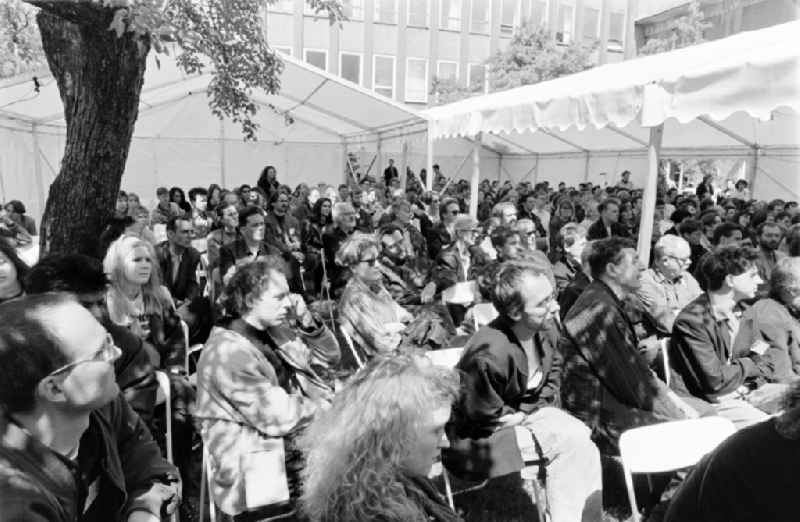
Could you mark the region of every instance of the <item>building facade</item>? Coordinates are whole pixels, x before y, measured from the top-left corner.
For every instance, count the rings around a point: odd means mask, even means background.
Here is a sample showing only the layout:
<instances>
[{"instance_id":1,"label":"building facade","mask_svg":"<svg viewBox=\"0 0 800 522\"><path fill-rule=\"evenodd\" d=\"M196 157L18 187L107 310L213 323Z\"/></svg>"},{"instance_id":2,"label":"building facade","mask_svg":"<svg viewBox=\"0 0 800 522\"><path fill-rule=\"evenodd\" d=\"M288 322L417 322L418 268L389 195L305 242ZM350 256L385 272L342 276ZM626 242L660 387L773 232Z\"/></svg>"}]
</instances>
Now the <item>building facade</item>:
<instances>
[{"instance_id":1,"label":"building facade","mask_svg":"<svg viewBox=\"0 0 800 522\"><path fill-rule=\"evenodd\" d=\"M485 60L508 45L515 29L525 22L548 28L558 43L599 43L593 59L599 64L621 61L626 54L626 49L634 44L629 5L632 0L343 0L347 22L331 25L325 16L316 16L304 0L280 0L268 5L265 26L268 42L276 50L296 57L384 96L419 107L432 104L431 85L434 77L454 80L462 86L487 89Z\"/></svg>"},{"instance_id":2,"label":"building facade","mask_svg":"<svg viewBox=\"0 0 800 522\"><path fill-rule=\"evenodd\" d=\"M800 15L800 3L796 0L700 0L699 5L703 18L710 26L704 33L705 40L713 40L726 37L744 31L755 30L799 19ZM631 10L634 21L634 35L635 45L631 45L627 50L632 55L652 38L663 38L669 35L674 20L688 13L690 3L686 0L640 0L631 2Z\"/></svg>"}]
</instances>

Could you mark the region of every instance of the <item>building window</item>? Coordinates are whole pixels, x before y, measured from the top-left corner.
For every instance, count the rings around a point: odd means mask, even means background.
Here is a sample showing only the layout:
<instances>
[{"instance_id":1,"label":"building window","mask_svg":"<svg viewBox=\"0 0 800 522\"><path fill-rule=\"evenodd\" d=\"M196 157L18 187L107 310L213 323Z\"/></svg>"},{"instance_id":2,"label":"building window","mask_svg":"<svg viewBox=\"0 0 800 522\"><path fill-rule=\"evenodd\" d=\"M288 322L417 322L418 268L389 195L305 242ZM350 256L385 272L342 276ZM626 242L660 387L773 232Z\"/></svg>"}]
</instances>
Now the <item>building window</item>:
<instances>
[{"instance_id":1,"label":"building window","mask_svg":"<svg viewBox=\"0 0 800 522\"><path fill-rule=\"evenodd\" d=\"M340 76L345 79L359 85L362 85L362 56L359 54L342 52L340 55Z\"/></svg>"},{"instance_id":2,"label":"building window","mask_svg":"<svg viewBox=\"0 0 800 522\"><path fill-rule=\"evenodd\" d=\"M417 58L407 58L405 96L405 102L416 102L427 103L428 79L428 60Z\"/></svg>"},{"instance_id":3,"label":"building window","mask_svg":"<svg viewBox=\"0 0 800 522\"><path fill-rule=\"evenodd\" d=\"M500 34L506 36L510 36L514 33L514 28L520 25L520 0L503 0L500 27Z\"/></svg>"},{"instance_id":4,"label":"building window","mask_svg":"<svg viewBox=\"0 0 800 522\"><path fill-rule=\"evenodd\" d=\"M327 70L327 51L323 50L305 49L304 54L304 58L306 62L323 70Z\"/></svg>"},{"instance_id":5,"label":"building window","mask_svg":"<svg viewBox=\"0 0 800 522\"><path fill-rule=\"evenodd\" d=\"M530 22L533 27L546 27L548 24L548 1L532 0L531 3L530 18Z\"/></svg>"},{"instance_id":6,"label":"building window","mask_svg":"<svg viewBox=\"0 0 800 522\"><path fill-rule=\"evenodd\" d=\"M458 75L458 62L452 61L447 61L441 60L437 62L437 78L441 80L450 80L457 83Z\"/></svg>"},{"instance_id":7,"label":"building window","mask_svg":"<svg viewBox=\"0 0 800 522\"><path fill-rule=\"evenodd\" d=\"M272 49L277 52L290 56L292 56L292 49L289 47L283 47L273 46Z\"/></svg>"},{"instance_id":8,"label":"building window","mask_svg":"<svg viewBox=\"0 0 800 522\"><path fill-rule=\"evenodd\" d=\"M586 7L583 14L583 27L582 36L585 43L592 43L598 39L599 33L600 13L598 9Z\"/></svg>"},{"instance_id":9,"label":"building window","mask_svg":"<svg viewBox=\"0 0 800 522\"><path fill-rule=\"evenodd\" d=\"M342 0L342 10L345 17L350 20L363 20L363 0Z\"/></svg>"},{"instance_id":10,"label":"building window","mask_svg":"<svg viewBox=\"0 0 800 522\"><path fill-rule=\"evenodd\" d=\"M461 29L461 8L462 0L441 0L440 9L441 9L440 16L440 28L449 30L460 31Z\"/></svg>"},{"instance_id":11,"label":"building window","mask_svg":"<svg viewBox=\"0 0 800 522\"><path fill-rule=\"evenodd\" d=\"M407 0L407 25L411 26L424 27L428 26L428 0Z\"/></svg>"},{"instance_id":12,"label":"building window","mask_svg":"<svg viewBox=\"0 0 800 522\"><path fill-rule=\"evenodd\" d=\"M622 12L611 12L609 18L608 50L615 51L623 51L624 35L624 26L625 14Z\"/></svg>"},{"instance_id":13,"label":"building window","mask_svg":"<svg viewBox=\"0 0 800 522\"><path fill-rule=\"evenodd\" d=\"M295 0L278 0L273 3L269 4L268 5L269 10L277 12L292 13L294 9Z\"/></svg>"},{"instance_id":14,"label":"building window","mask_svg":"<svg viewBox=\"0 0 800 522\"><path fill-rule=\"evenodd\" d=\"M574 7L571 5L565 5L563 4L559 6L558 15L558 19L556 37L556 42L563 44L569 44L572 42L574 30Z\"/></svg>"},{"instance_id":15,"label":"building window","mask_svg":"<svg viewBox=\"0 0 800 522\"><path fill-rule=\"evenodd\" d=\"M487 87L488 87L486 72L486 67L482 64L469 64L468 79L468 87L471 92L478 93L484 93L488 91Z\"/></svg>"},{"instance_id":16,"label":"building window","mask_svg":"<svg viewBox=\"0 0 800 522\"><path fill-rule=\"evenodd\" d=\"M374 55L373 60L373 90L377 93L385 96L389 98L394 98L395 72L395 57L382 55Z\"/></svg>"},{"instance_id":17,"label":"building window","mask_svg":"<svg viewBox=\"0 0 800 522\"><path fill-rule=\"evenodd\" d=\"M375 10L375 22L390 24L397 24L397 0L374 0Z\"/></svg>"},{"instance_id":18,"label":"building window","mask_svg":"<svg viewBox=\"0 0 800 522\"><path fill-rule=\"evenodd\" d=\"M490 34L491 1L483 0L472 0L471 4L471 12L470 31L474 33Z\"/></svg>"}]
</instances>

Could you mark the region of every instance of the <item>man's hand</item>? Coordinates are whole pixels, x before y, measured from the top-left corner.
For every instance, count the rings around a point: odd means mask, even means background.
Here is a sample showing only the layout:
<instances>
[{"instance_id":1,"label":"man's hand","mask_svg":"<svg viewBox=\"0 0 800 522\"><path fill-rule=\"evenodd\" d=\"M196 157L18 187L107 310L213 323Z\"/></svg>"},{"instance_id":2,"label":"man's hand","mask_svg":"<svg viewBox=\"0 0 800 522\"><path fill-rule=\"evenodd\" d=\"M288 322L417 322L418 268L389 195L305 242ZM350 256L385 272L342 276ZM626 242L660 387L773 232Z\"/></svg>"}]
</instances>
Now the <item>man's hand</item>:
<instances>
[{"instance_id":1,"label":"man's hand","mask_svg":"<svg viewBox=\"0 0 800 522\"><path fill-rule=\"evenodd\" d=\"M287 298L290 304L289 307L289 313L290 317L293 317L300 326L305 328L309 328L314 325L314 319L303 298L298 294L290 294Z\"/></svg>"},{"instance_id":2,"label":"man's hand","mask_svg":"<svg viewBox=\"0 0 800 522\"><path fill-rule=\"evenodd\" d=\"M436 286L434 282L429 282L424 288L421 293L420 298L422 304L427 304L432 302L436 291Z\"/></svg>"},{"instance_id":3,"label":"man's hand","mask_svg":"<svg viewBox=\"0 0 800 522\"><path fill-rule=\"evenodd\" d=\"M152 485L150 489L133 499L130 504L131 510L127 520L129 522L161 522L161 515L171 515L176 512L181 501L182 491L181 481L177 481L166 484L159 482Z\"/></svg>"},{"instance_id":4,"label":"man's hand","mask_svg":"<svg viewBox=\"0 0 800 522\"><path fill-rule=\"evenodd\" d=\"M516 412L512 414L508 414L501 416L498 420L500 427L509 427L518 425L522 423L525 418L525 414L522 412Z\"/></svg>"}]
</instances>

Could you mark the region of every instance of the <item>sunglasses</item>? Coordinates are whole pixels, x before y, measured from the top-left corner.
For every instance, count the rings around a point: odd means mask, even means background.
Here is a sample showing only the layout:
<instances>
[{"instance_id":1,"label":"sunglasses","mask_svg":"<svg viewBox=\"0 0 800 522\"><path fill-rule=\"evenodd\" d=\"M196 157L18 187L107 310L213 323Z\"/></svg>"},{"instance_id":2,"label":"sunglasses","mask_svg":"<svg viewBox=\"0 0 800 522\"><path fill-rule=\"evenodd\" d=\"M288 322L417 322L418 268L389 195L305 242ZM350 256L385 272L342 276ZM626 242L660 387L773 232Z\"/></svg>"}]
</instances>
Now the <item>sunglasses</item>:
<instances>
[{"instance_id":1,"label":"sunglasses","mask_svg":"<svg viewBox=\"0 0 800 522\"><path fill-rule=\"evenodd\" d=\"M111 334L107 333L103 344L98 351L91 356L86 358L77 360L62 366L51 372L46 376L49 377L55 376L86 362L112 362L118 358L121 354L120 348L116 346L112 337Z\"/></svg>"}]
</instances>

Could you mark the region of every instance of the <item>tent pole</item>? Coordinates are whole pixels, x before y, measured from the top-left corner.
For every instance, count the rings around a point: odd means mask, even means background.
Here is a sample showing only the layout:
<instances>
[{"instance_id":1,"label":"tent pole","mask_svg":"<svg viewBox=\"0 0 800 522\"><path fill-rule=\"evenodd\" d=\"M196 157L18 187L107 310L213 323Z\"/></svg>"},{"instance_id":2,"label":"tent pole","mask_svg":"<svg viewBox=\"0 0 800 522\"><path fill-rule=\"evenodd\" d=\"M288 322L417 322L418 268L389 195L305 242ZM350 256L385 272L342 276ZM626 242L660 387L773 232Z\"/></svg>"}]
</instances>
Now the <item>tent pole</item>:
<instances>
[{"instance_id":1,"label":"tent pole","mask_svg":"<svg viewBox=\"0 0 800 522\"><path fill-rule=\"evenodd\" d=\"M473 169L470 187L470 196L469 213L472 218L477 218L478 202L478 190L480 174L480 151L482 143L482 135L479 131L473 141L473 149L472 153L473 159Z\"/></svg>"},{"instance_id":2,"label":"tent pole","mask_svg":"<svg viewBox=\"0 0 800 522\"><path fill-rule=\"evenodd\" d=\"M31 125L32 138L33 140L34 166L34 170L37 187L39 194L39 215L43 217L46 205L47 196L42 175L42 170L41 153L39 145L39 136L36 122Z\"/></svg>"},{"instance_id":3,"label":"tent pole","mask_svg":"<svg viewBox=\"0 0 800 522\"><path fill-rule=\"evenodd\" d=\"M585 160L584 177L584 182L588 182L590 177L590 159L591 157L589 151L588 153L587 151Z\"/></svg>"},{"instance_id":4,"label":"tent pole","mask_svg":"<svg viewBox=\"0 0 800 522\"><path fill-rule=\"evenodd\" d=\"M382 166L382 138L380 134L378 134L377 144L376 147L376 151L375 162L377 163L377 167L376 172L380 174ZM358 182L358 180L355 181Z\"/></svg>"},{"instance_id":5,"label":"tent pole","mask_svg":"<svg viewBox=\"0 0 800 522\"><path fill-rule=\"evenodd\" d=\"M758 167L760 151L759 147L753 147L753 152L750 171L748 174L748 184L750 192L752 198L754 194L754 187L755 181L758 175Z\"/></svg>"},{"instance_id":6,"label":"tent pole","mask_svg":"<svg viewBox=\"0 0 800 522\"><path fill-rule=\"evenodd\" d=\"M408 148L409 150L408 142L405 138L402 143L401 162L401 167L400 176L401 186L405 192L407 182L408 160Z\"/></svg>"},{"instance_id":7,"label":"tent pole","mask_svg":"<svg viewBox=\"0 0 800 522\"><path fill-rule=\"evenodd\" d=\"M221 185L224 189L226 186L226 171L225 140L224 119L219 119L219 136L220 158L220 173Z\"/></svg>"},{"instance_id":8,"label":"tent pole","mask_svg":"<svg viewBox=\"0 0 800 522\"><path fill-rule=\"evenodd\" d=\"M659 157L663 134L663 124L650 128L650 132L648 148L648 162L649 164L648 175L644 189L641 217L637 249L641 263L645 266L649 266L649 262L657 187L658 183L659 163Z\"/></svg>"},{"instance_id":9,"label":"tent pole","mask_svg":"<svg viewBox=\"0 0 800 522\"><path fill-rule=\"evenodd\" d=\"M503 170L503 156L502 154L498 154L498 172L497 177L498 181L499 181L501 177L501 173ZM509 174L509 178L510 180L510 176Z\"/></svg>"},{"instance_id":10,"label":"tent pole","mask_svg":"<svg viewBox=\"0 0 800 522\"><path fill-rule=\"evenodd\" d=\"M428 191L433 191L433 179L434 175L433 170L433 140L430 121L428 120L426 138L426 187Z\"/></svg>"}]
</instances>

